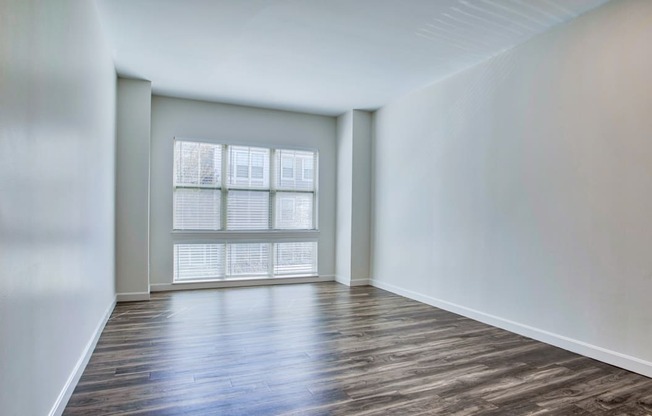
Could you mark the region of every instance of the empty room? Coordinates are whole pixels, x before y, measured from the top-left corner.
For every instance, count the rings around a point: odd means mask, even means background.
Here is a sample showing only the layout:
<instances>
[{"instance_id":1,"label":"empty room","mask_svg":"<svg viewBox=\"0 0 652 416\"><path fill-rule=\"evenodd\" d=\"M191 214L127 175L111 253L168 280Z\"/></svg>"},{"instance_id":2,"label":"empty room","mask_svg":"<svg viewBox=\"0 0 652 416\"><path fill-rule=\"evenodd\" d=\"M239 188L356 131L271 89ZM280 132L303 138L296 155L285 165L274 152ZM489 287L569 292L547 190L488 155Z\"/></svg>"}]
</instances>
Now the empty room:
<instances>
[{"instance_id":1,"label":"empty room","mask_svg":"<svg viewBox=\"0 0 652 416\"><path fill-rule=\"evenodd\" d=\"M0 0L0 416L207 415L652 415L652 0Z\"/></svg>"}]
</instances>

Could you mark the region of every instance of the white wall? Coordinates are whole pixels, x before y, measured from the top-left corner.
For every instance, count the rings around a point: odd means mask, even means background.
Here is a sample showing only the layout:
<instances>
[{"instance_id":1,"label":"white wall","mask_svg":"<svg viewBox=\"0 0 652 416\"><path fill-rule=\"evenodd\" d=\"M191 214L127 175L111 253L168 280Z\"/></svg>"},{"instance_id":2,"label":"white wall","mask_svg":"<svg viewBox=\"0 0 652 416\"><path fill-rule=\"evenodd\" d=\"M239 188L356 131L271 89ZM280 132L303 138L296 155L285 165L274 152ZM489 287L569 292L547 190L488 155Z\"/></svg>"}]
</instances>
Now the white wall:
<instances>
[{"instance_id":1,"label":"white wall","mask_svg":"<svg viewBox=\"0 0 652 416\"><path fill-rule=\"evenodd\" d=\"M337 158L336 217L336 279L339 283L350 285L351 275L351 258L352 194L353 184L352 180L353 170L353 111L348 111L337 118Z\"/></svg>"},{"instance_id":2,"label":"white wall","mask_svg":"<svg viewBox=\"0 0 652 416\"><path fill-rule=\"evenodd\" d=\"M114 302L115 81L116 77L109 50L102 37L94 3L87 1L3 0L0 4L0 361L0 415L47 415L56 407L58 399L65 406L68 383L74 387L78 366L83 368L82 358Z\"/></svg>"},{"instance_id":3,"label":"white wall","mask_svg":"<svg viewBox=\"0 0 652 416\"><path fill-rule=\"evenodd\" d=\"M652 48L652 1L623 0L612 2L496 58L387 105L376 113L373 266L374 284L645 373L652 376L652 170Z\"/></svg>"},{"instance_id":4,"label":"white wall","mask_svg":"<svg viewBox=\"0 0 652 416\"><path fill-rule=\"evenodd\" d=\"M372 129L372 114L366 111L353 110L353 140L352 149L353 153L352 176L352 207L351 258L351 274L353 283L357 280L366 285L370 276L370 235L371 195L371 171Z\"/></svg>"},{"instance_id":5,"label":"white wall","mask_svg":"<svg viewBox=\"0 0 652 416\"><path fill-rule=\"evenodd\" d=\"M151 184L150 239L151 243L150 278L152 285L171 284L173 277L172 198L173 176L173 141L175 137L190 139L203 139L221 143L236 143L256 145L314 149L319 150L319 275L332 277L335 273L335 186L336 118L330 117L229 105L173 98L154 96L152 102L151 161Z\"/></svg>"},{"instance_id":6,"label":"white wall","mask_svg":"<svg viewBox=\"0 0 652 416\"><path fill-rule=\"evenodd\" d=\"M371 179L371 142L372 138L371 123L372 116L369 112L358 110L351 110L341 115L337 120L337 221L336 244L336 281L348 285L368 285L370 262L370 216L371 212L370 203Z\"/></svg>"},{"instance_id":7,"label":"white wall","mask_svg":"<svg viewBox=\"0 0 652 416\"><path fill-rule=\"evenodd\" d=\"M116 286L118 301L149 300L149 196L151 101L151 81L119 78L117 93L117 161L118 169L116 175Z\"/></svg>"}]
</instances>

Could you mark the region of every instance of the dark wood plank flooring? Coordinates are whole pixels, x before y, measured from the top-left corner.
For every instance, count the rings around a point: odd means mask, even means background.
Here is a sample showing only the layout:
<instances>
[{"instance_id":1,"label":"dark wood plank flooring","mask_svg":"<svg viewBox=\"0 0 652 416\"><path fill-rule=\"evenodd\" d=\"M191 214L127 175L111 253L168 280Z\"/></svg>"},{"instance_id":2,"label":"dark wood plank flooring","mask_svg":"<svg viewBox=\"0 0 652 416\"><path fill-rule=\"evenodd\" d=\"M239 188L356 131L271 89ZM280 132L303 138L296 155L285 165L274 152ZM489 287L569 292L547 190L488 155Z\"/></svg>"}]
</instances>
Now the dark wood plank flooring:
<instances>
[{"instance_id":1,"label":"dark wood plank flooring","mask_svg":"<svg viewBox=\"0 0 652 416\"><path fill-rule=\"evenodd\" d=\"M111 316L88 365L65 410L65 415L503 415L652 415L652 379L651 379L371 287L350 288L334 283L158 293L148 302L118 304Z\"/></svg>"}]
</instances>

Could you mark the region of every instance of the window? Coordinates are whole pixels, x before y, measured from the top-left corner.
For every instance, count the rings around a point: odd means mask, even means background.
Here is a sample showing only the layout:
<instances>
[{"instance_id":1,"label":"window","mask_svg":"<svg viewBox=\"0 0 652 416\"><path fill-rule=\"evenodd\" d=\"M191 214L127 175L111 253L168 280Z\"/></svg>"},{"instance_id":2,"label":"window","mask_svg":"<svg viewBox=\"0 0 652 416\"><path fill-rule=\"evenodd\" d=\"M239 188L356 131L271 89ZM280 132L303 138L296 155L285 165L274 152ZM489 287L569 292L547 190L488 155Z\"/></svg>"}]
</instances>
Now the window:
<instances>
[{"instance_id":1,"label":"window","mask_svg":"<svg viewBox=\"0 0 652 416\"><path fill-rule=\"evenodd\" d=\"M174 244L174 281L306 275L317 274L316 212L317 190L314 168L318 157L317 152L194 142L175 140L174 151L173 229L185 235Z\"/></svg>"},{"instance_id":2,"label":"window","mask_svg":"<svg viewBox=\"0 0 652 416\"><path fill-rule=\"evenodd\" d=\"M269 188L269 167L270 149L238 146L227 146L228 160L231 162L228 170L228 184L230 188Z\"/></svg>"},{"instance_id":3,"label":"window","mask_svg":"<svg viewBox=\"0 0 652 416\"><path fill-rule=\"evenodd\" d=\"M197 243L185 244L174 244L174 278L175 282L265 277L270 275L278 277L284 277L312 275L317 274L317 242L281 242L277 243L214 243L208 244Z\"/></svg>"},{"instance_id":4,"label":"window","mask_svg":"<svg viewBox=\"0 0 652 416\"><path fill-rule=\"evenodd\" d=\"M312 158L306 158L302 160L302 180L307 181L312 181L313 179L313 162L314 162Z\"/></svg>"},{"instance_id":5,"label":"window","mask_svg":"<svg viewBox=\"0 0 652 416\"><path fill-rule=\"evenodd\" d=\"M282 157L281 160L281 177L283 180L287 179L291 179L290 180L294 179L294 158L288 157Z\"/></svg>"},{"instance_id":6,"label":"window","mask_svg":"<svg viewBox=\"0 0 652 416\"><path fill-rule=\"evenodd\" d=\"M305 242L296 243L292 242L290 243L280 243L275 245L275 253L274 274L279 275L310 274L317 270L317 243Z\"/></svg>"},{"instance_id":7,"label":"window","mask_svg":"<svg viewBox=\"0 0 652 416\"><path fill-rule=\"evenodd\" d=\"M174 178L173 224L174 229L185 230L221 230L221 219L222 180L221 176L222 154L222 147L203 143L183 142L175 141Z\"/></svg>"},{"instance_id":8,"label":"window","mask_svg":"<svg viewBox=\"0 0 652 416\"><path fill-rule=\"evenodd\" d=\"M289 230L292 229L309 229L313 228L313 197L308 193L283 192L279 191L276 194L276 201L277 205L276 212L276 228Z\"/></svg>"}]
</instances>

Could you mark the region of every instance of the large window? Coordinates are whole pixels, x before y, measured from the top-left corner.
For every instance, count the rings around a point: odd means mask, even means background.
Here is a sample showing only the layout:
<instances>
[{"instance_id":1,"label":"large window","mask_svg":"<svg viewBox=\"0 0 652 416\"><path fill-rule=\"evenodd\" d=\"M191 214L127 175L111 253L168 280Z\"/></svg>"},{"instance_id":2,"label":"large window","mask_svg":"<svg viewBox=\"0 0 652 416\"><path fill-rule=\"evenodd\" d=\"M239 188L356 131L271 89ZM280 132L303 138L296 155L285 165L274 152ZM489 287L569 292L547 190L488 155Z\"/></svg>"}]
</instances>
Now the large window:
<instances>
[{"instance_id":1,"label":"large window","mask_svg":"<svg viewBox=\"0 0 652 416\"><path fill-rule=\"evenodd\" d=\"M312 275L317 274L317 248L316 237L306 238L306 231L315 231L317 227L316 214L317 199L316 172L318 157L317 152L217 144L175 140L174 153L173 229L184 234L184 241L174 244L174 281L262 277Z\"/></svg>"}]
</instances>

